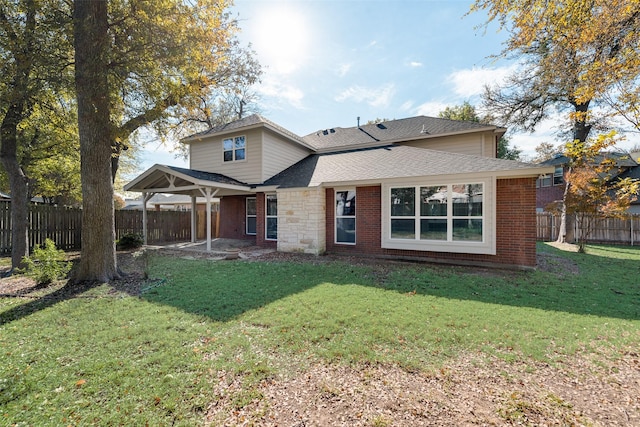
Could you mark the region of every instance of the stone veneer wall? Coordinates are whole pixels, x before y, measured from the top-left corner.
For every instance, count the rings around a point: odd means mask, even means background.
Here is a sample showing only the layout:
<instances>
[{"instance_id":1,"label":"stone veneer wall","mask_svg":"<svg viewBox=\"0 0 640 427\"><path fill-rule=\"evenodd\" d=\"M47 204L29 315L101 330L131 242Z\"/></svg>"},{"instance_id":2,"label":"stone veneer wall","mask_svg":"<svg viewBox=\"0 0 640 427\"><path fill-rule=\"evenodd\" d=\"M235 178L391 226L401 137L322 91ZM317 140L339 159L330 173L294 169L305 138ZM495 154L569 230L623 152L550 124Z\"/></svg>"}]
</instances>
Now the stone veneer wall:
<instances>
[{"instance_id":1,"label":"stone veneer wall","mask_svg":"<svg viewBox=\"0 0 640 427\"><path fill-rule=\"evenodd\" d=\"M278 237L277 250L284 252L303 252L317 255L325 252L326 247L325 194L324 189L317 188L310 189L278 190L277 194L278 204Z\"/></svg>"}]
</instances>

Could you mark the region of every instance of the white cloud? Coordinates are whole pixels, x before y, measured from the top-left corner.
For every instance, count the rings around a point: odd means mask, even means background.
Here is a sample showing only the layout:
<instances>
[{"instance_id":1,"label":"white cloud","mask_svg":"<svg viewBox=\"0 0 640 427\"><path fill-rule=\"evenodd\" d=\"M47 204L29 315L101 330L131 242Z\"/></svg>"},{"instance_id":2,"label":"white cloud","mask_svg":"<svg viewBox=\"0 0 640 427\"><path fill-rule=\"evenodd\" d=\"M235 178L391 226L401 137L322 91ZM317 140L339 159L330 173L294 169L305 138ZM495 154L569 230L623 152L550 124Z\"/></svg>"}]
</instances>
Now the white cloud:
<instances>
[{"instance_id":1,"label":"white cloud","mask_svg":"<svg viewBox=\"0 0 640 427\"><path fill-rule=\"evenodd\" d=\"M424 65L420 62L416 61L410 61L408 65L411 67L416 68L421 67Z\"/></svg>"},{"instance_id":2,"label":"white cloud","mask_svg":"<svg viewBox=\"0 0 640 427\"><path fill-rule=\"evenodd\" d=\"M412 108L414 104L413 101L410 100L405 102L399 107L400 111L410 111Z\"/></svg>"},{"instance_id":3,"label":"white cloud","mask_svg":"<svg viewBox=\"0 0 640 427\"><path fill-rule=\"evenodd\" d=\"M292 85L284 83L271 79L263 81L263 83L257 86L257 91L265 97L274 99L278 102L283 102L288 104L297 109L304 109L303 100L305 95L302 90Z\"/></svg>"},{"instance_id":4,"label":"white cloud","mask_svg":"<svg viewBox=\"0 0 640 427\"><path fill-rule=\"evenodd\" d=\"M386 107L396 92L394 83L390 83L378 88L369 88L357 85L349 88L338 94L334 99L338 102L343 102L348 100L352 100L356 102L365 102L371 106L376 107Z\"/></svg>"},{"instance_id":5,"label":"white cloud","mask_svg":"<svg viewBox=\"0 0 640 427\"><path fill-rule=\"evenodd\" d=\"M344 77L348 74L351 69L353 64L349 63L345 63L340 65L337 70L337 75L340 77Z\"/></svg>"},{"instance_id":6,"label":"white cloud","mask_svg":"<svg viewBox=\"0 0 640 427\"><path fill-rule=\"evenodd\" d=\"M504 82L507 76L513 73L520 65L514 64L507 67L487 68L480 68L474 67L470 69L457 70L448 76L447 80L453 84L455 94L461 97L467 98L480 95L482 94L485 85L493 86Z\"/></svg>"},{"instance_id":7,"label":"white cloud","mask_svg":"<svg viewBox=\"0 0 640 427\"><path fill-rule=\"evenodd\" d=\"M439 113L450 105L444 102L438 101L430 101L417 106L415 110L415 114L419 115L423 115L433 117L437 117Z\"/></svg>"}]
</instances>

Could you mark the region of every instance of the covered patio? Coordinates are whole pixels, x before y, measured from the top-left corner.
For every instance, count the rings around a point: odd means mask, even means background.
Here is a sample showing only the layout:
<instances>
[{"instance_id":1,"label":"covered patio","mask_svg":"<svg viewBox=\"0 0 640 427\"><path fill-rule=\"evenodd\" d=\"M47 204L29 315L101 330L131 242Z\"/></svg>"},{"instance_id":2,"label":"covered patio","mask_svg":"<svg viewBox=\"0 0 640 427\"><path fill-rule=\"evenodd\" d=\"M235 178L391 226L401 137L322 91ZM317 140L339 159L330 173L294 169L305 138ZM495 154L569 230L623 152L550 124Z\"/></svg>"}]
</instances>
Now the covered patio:
<instances>
[{"instance_id":1,"label":"covered patio","mask_svg":"<svg viewBox=\"0 0 640 427\"><path fill-rule=\"evenodd\" d=\"M247 184L221 174L193 170L171 166L156 164L125 186L123 190L142 193L143 199L143 236L145 246L148 242L147 223L147 202L155 195L159 193L178 194L191 196L191 243L196 244L196 198L204 197L206 204L206 232L205 251L212 251L212 243L211 234L212 230L211 215L213 200L228 195L248 195L255 194L254 189Z\"/></svg>"}]
</instances>

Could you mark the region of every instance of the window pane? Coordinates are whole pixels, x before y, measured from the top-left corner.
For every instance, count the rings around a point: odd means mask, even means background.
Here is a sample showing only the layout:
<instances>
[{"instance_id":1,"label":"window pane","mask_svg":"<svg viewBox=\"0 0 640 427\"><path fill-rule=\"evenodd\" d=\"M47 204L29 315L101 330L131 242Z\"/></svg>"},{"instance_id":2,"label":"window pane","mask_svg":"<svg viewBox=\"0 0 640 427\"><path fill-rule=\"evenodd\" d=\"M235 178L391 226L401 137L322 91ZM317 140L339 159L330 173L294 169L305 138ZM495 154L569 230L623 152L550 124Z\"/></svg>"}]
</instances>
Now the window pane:
<instances>
[{"instance_id":1,"label":"window pane","mask_svg":"<svg viewBox=\"0 0 640 427\"><path fill-rule=\"evenodd\" d=\"M448 195L446 187L420 187L420 216L447 216L447 207Z\"/></svg>"},{"instance_id":2,"label":"window pane","mask_svg":"<svg viewBox=\"0 0 640 427\"><path fill-rule=\"evenodd\" d=\"M245 158L245 149L240 149L235 151L235 160L244 160Z\"/></svg>"},{"instance_id":3,"label":"window pane","mask_svg":"<svg viewBox=\"0 0 640 427\"><path fill-rule=\"evenodd\" d=\"M453 216L482 216L482 211L483 191L482 184L467 184L462 186L454 186L454 191L452 195L453 203Z\"/></svg>"},{"instance_id":4,"label":"window pane","mask_svg":"<svg viewBox=\"0 0 640 427\"><path fill-rule=\"evenodd\" d=\"M336 194L336 216L355 216L355 191L337 191Z\"/></svg>"},{"instance_id":5,"label":"window pane","mask_svg":"<svg viewBox=\"0 0 640 427\"><path fill-rule=\"evenodd\" d=\"M266 201L266 215L269 216L276 216L277 214L277 200L276 196L267 196Z\"/></svg>"},{"instance_id":6,"label":"window pane","mask_svg":"<svg viewBox=\"0 0 640 427\"><path fill-rule=\"evenodd\" d=\"M391 188L391 216L415 216L415 187L407 187L405 188Z\"/></svg>"},{"instance_id":7,"label":"window pane","mask_svg":"<svg viewBox=\"0 0 640 427\"><path fill-rule=\"evenodd\" d=\"M246 201L246 211L247 215L256 215L256 199L254 198L247 198Z\"/></svg>"},{"instance_id":8,"label":"window pane","mask_svg":"<svg viewBox=\"0 0 640 427\"><path fill-rule=\"evenodd\" d=\"M224 151L229 151L233 149L233 140L231 139L224 139L223 142L223 147Z\"/></svg>"},{"instance_id":9,"label":"window pane","mask_svg":"<svg viewBox=\"0 0 640 427\"><path fill-rule=\"evenodd\" d=\"M411 219L391 219L391 238L402 239L415 239L415 220Z\"/></svg>"},{"instance_id":10,"label":"window pane","mask_svg":"<svg viewBox=\"0 0 640 427\"><path fill-rule=\"evenodd\" d=\"M355 218L336 218L336 242L343 243L355 243Z\"/></svg>"},{"instance_id":11,"label":"window pane","mask_svg":"<svg viewBox=\"0 0 640 427\"><path fill-rule=\"evenodd\" d=\"M453 241L482 241L482 228L483 224L481 219L453 219Z\"/></svg>"},{"instance_id":12,"label":"window pane","mask_svg":"<svg viewBox=\"0 0 640 427\"><path fill-rule=\"evenodd\" d=\"M269 239L276 240L277 238L277 218L267 218L266 221L266 228L267 226L266 234L266 238Z\"/></svg>"},{"instance_id":13,"label":"window pane","mask_svg":"<svg viewBox=\"0 0 640 427\"><path fill-rule=\"evenodd\" d=\"M224 160L225 162L229 161L233 161L233 151L224 151Z\"/></svg>"},{"instance_id":14,"label":"window pane","mask_svg":"<svg viewBox=\"0 0 640 427\"><path fill-rule=\"evenodd\" d=\"M245 137L243 136L239 137L236 137L235 140L235 148L238 149L244 149L245 147Z\"/></svg>"},{"instance_id":15,"label":"window pane","mask_svg":"<svg viewBox=\"0 0 640 427\"><path fill-rule=\"evenodd\" d=\"M420 239L425 240L447 240L447 219L421 219Z\"/></svg>"},{"instance_id":16,"label":"window pane","mask_svg":"<svg viewBox=\"0 0 640 427\"><path fill-rule=\"evenodd\" d=\"M254 216L252 217L247 217L247 234L256 234L256 217Z\"/></svg>"}]
</instances>

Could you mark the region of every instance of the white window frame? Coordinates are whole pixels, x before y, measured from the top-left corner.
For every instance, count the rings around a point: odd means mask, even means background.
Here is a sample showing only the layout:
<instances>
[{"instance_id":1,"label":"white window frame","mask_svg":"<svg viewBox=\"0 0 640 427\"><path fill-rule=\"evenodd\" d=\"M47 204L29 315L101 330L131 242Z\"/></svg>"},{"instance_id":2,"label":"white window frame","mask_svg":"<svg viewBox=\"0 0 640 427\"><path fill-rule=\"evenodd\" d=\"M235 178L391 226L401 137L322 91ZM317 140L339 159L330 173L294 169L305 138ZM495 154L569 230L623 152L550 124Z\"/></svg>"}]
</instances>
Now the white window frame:
<instances>
[{"instance_id":1,"label":"white window frame","mask_svg":"<svg viewBox=\"0 0 640 427\"><path fill-rule=\"evenodd\" d=\"M356 188L343 188L335 189L334 194L334 243L342 245L356 245L357 239L357 196L356 199L356 212L352 215L338 215L337 209L338 197L338 193L349 192L356 193ZM339 219L353 219L354 223L354 242L346 242L338 241L338 225Z\"/></svg>"},{"instance_id":2,"label":"white window frame","mask_svg":"<svg viewBox=\"0 0 640 427\"><path fill-rule=\"evenodd\" d=\"M231 137L222 138L222 162L224 163L239 162L243 162L247 160L247 139L245 135L239 135ZM244 140L244 144L243 148L236 148L236 140L241 138ZM238 160L235 153L240 150L244 150L244 158ZM229 151L225 149L225 141L231 141L232 147ZM232 153L231 160L225 160L225 153L230 152Z\"/></svg>"},{"instance_id":3,"label":"white window frame","mask_svg":"<svg viewBox=\"0 0 640 427\"><path fill-rule=\"evenodd\" d=\"M273 194L265 194L265 232L265 240L272 241L277 241L278 229L277 203L277 196L274 192ZM268 227L269 219L276 219L276 237L272 238L268 236ZM276 215L268 215L268 199L273 197L276 201Z\"/></svg>"},{"instance_id":4,"label":"white window frame","mask_svg":"<svg viewBox=\"0 0 640 427\"><path fill-rule=\"evenodd\" d=\"M553 181L552 185L555 186L565 185L564 178L564 168L562 167L556 167L556 168L553 175Z\"/></svg>"},{"instance_id":5,"label":"white window frame","mask_svg":"<svg viewBox=\"0 0 640 427\"><path fill-rule=\"evenodd\" d=\"M467 178L454 177L428 178L417 180L401 180L382 184L382 225L381 248L393 249L476 254L496 255L496 223L495 214L496 194L495 196L496 181L495 177L477 177L471 176ZM481 217L483 221L483 241L455 241L451 238L452 228L448 227L448 240L420 240L420 234L419 195L420 187L448 186L450 199L452 197L450 189L454 186L463 184L483 184L483 212ZM391 188L403 188L413 186L416 190L415 206L415 216L392 217L394 218L411 219L415 220L415 239L405 239L391 238ZM453 221L453 206L449 199L447 221Z\"/></svg>"},{"instance_id":6,"label":"white window frame","mask_svg":"<svg viewBox=\"0 0 640 427\"><path fill-rule=\"evenodd\" d=\"M257 198L255 197L247 197L245 203L245 214L246 212L245 231L246 235L256 235L257 233ZM249 232L248 225L249 227L249 218L255 218L256 222L256 231L252 232ZM256 209L256 213L254 214L249 214L249 210L248 209L249 205L247 201L252 200L254 201L254 205Z\"/></svg>"}]
</instances>

